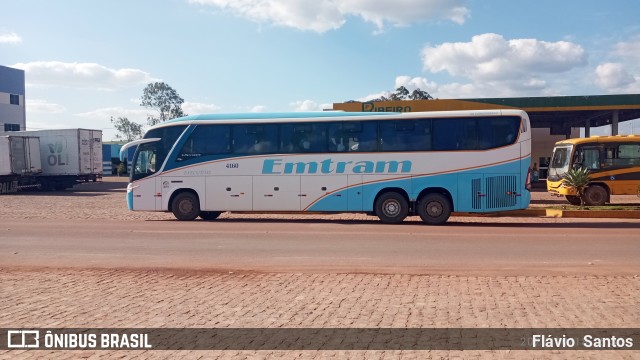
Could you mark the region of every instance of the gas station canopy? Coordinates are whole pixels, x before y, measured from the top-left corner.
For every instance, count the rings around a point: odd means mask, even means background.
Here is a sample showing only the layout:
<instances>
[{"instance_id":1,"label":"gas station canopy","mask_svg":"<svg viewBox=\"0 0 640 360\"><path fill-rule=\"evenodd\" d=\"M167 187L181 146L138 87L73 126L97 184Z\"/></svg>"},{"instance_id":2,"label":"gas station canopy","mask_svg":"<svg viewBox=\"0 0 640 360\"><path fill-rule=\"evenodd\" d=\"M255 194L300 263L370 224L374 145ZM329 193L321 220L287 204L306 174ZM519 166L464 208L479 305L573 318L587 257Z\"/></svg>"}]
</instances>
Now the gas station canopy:
<instances>
[{"instance_id":1,"label":"gas station canopy","mask_svg":"<svg viewBox=\"0 0 640 360\"><path fill-rule=\"evenodd\" d=\"M429 111L470 110L493 109L521 109L527 111L533 128L549 128L551 135L564 135L569 136L572 127L584 127L588 137L590 127L597 127L605 125L612 125L612 135L618 135L618 123L640 118L640 94L624 94L622 95L571 96L541 97L497 98L413 100L399 101L359 102L333 103L333 110L356 111L399 111L406 112Z\"/></svg>"}]
</instances>

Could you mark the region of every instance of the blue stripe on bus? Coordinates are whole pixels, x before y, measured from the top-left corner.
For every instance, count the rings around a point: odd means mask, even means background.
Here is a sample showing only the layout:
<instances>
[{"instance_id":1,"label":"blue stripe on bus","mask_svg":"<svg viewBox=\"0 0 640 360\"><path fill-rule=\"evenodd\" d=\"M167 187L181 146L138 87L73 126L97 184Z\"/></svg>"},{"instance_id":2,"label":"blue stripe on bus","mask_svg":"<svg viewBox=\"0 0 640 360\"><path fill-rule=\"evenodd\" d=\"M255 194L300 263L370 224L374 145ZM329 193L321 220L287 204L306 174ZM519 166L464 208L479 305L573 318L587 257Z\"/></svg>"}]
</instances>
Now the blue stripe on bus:
<instances>
[{"instance_id":1,"label":"blue stripe on bus","mask_svg":"<svg viewBox=\"0 0 640 360\"><path fill-rule=\"evenodd\" d=\"M133 207L133 193L132 191L128 191L126 196L127 206L128 210L134 210Z\"/></svg>"},{"instance_id":2,"label":"blue stripe on bus","mask_svg":"<svg viewBox=\"0 0 640 360\"><path fill-rule=\"evenodd\" d=\"M458 189L458 177L467 175L472 176L476 175L480 178L486 176L504 176L515 175L516 184L513 191L519 191L527 174L521 174L521 162L528 159L520 160L484 168L445 174L418 176L407 178L373 182L367 184L365 175L365 184L354 186L326 196L315 202L307 211L346 211L343 199L348 199L348 211L373 211L375 198L380 191L390 188L398 188L404 190L412 200L417 198L422 191L428 188L442 188L450 193L454 203L454 211L465 212L487 212L487 207L473 208L471 199L472 195L469 182L462 182L470 189ZM526 208L530 201L530 192L522 191L515 199L515 205L490 208L490 211L499 211ZM358 191L363 196L357 196Z\"/></svg>"}]
</instances>

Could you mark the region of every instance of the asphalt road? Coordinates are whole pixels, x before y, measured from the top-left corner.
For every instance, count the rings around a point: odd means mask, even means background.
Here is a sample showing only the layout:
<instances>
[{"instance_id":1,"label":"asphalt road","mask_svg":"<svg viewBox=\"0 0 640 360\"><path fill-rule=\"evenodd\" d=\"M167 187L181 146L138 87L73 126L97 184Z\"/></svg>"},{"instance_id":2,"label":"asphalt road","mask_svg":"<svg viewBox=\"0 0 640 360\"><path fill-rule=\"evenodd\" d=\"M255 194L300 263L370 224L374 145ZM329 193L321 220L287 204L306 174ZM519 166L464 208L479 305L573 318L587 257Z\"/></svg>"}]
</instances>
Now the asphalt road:
<instances>
[{"instance_id":1,"label":"asphalt road","mask_svg":"<svg viewBox=\"0 0 640 360\"><path fill-rule=\"evenodd\" d=\"M498 224L453 224L437 227L431 227L418 224L386 225L375 222L356 221L252 220L222 220L210 222L84 220L80 222L68 220L0 220L0 268L67 268L118 268L200 270L228 272L283 272L358 273L500 275L562 275L566 274L595 275L640 275L640 223L636 221L608 223L604 222L565 224L530 224L520 223Z\"/></svg>"}]
</instances>

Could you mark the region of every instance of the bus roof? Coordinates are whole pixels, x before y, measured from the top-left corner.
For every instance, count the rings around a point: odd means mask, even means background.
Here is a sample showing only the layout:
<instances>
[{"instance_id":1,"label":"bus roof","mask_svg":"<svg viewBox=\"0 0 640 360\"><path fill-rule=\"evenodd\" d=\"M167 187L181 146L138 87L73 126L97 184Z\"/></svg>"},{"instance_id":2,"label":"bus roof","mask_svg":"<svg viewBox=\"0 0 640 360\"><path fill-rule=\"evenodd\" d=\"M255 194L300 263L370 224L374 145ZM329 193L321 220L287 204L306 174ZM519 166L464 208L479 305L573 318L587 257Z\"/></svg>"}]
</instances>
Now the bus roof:
<instances>
[{"instance_id":1,"label":"bus roof","mask_svg":"<svg viewBox=\"0 0 640 360\"><path fill-rule=\"evenodd\" d=\"M572 145L590 143L606 143L629 142L640 142L640 135L616 135L614 136L593 136L586 138L576 138L568 139L556 142L556 145Z\"/></svg>"},{"instance_id":2,"label":"bus roof","mask_svg":"<svg viewBox=\"0 0 640 360\"><path fill-rule=\"evenodd\" d=\"M312 121L315 119L325 119L325 121L338 120L341 118L346 118L354 119L360 117L372 118L377 117L386 117L411 118L423 116L428 113L429 117L436 116L467 116L471 117L482 116L510 115L527 116L523 110L500 109L498 110L451 111L423 112L410 112L406 113L396 112L355 112L333 111L301 112L259 113L227 113L205 114L192 115L174 119L159 123L148 129L149 130L160 127L179 125L183 123L188 124L211 121L222 121L232 123L242 123L246 121L255 121L259 123L266 122L273 120L277 122L288 119L298 119L302 121Z\"/></svg>"},{"instance_id":3,"label":"bus roof","mask_svg":"<svg viewBox=\"0 0 640 360\"><path fill-rule=\"evenodd\" d=\"M270 119L306 118L344 117L353 116L393 115L400 113L392 112L355 112L333 111L319 111L315 112L304 112L260 113L227 113L205 114L191 115L167 121L176 122L182 121L205 120L247 120Z\"/></svg>"}]
</instances>

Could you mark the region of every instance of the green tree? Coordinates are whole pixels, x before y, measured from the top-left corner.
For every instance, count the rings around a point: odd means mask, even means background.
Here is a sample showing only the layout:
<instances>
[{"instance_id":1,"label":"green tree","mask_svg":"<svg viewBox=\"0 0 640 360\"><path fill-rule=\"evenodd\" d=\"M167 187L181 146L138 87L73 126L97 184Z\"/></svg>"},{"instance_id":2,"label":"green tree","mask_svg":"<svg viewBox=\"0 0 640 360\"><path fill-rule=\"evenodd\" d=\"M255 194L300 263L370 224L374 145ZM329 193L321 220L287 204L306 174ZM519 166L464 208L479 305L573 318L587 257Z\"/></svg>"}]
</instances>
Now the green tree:
<instances>
[{"instance_id":1,"label":"green tree","mask_svg":"<svg viewBox=\"0 0 640 360\"><path fill-rule=\"evenodd\" d=\"M148 124L152 126L158 123L175 118L183 116L186 116L181 107L184 101L172 87L163 82L155 82L147 85L143 91L143 95L141 99L141 106L158 111L158 116L152 115L148 115L147 118Z\"/></svg>"},{"instance_id":2,"label":"green tree","mask_svg":"<svg viewBox=\"0 0 640 360\"><path fill-rule=\"evenodd\" d=\"M119 117L115 120L112 116L110 120L119 134L116 134L116 138L124 140L128 142L138 139L142 138L143 132L143 128L141 124L135 122L130 120L126 117Z\"/></svg>"},{"instance_id":3,"label":"green tree","mask_svg":"<svg viewBox=\"0 0 640 360\"><path fill-rule=\"evenodd\" d=\"M395 92L390 94L388 98L384 96L371 100L374 102L387 101L418 100L428 100L433 98L429 93L418 88L410 93L408 89L403 86L399 86L395 91Z\"/></svg>"},{"instance_id":4,"label":"green tree","mask_svg":"<svg viewBox=\"0 0 640 360\"><path fill-rule=\"evenodd\" d=\"M580 208L583 209L585 201L584 198L584 192L588 185L591 180L588 168L579 167L568 170L563 176L563 184L568 187L575 189L576 193L580 200Z\"/></svg>"},{"instance_id":5,"label":"green tree","mask_svg":"<svg viewBox=\"0 0 640 360\"><path fill-rule=\"evenodd\" d=\"M403 86L401 86L396 89L395 93L391 94L390 97L391 100L405 100L407 99L409 95L409 91Z\"/></svg>"},{"instance_id":6,"label":"green tree","mask_svg":"<svg viewBox=\"0 0 640 360\"><path fill-rule=\"evenodd\" d=\"M412 100L419 100L423 99L426 100L433 99L433 98L428 92L421 90L418 87L417 89L413 91L409 97Z\"/></svg>"}]
</instances>

